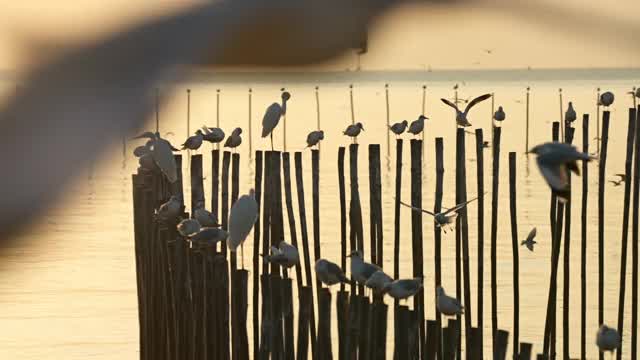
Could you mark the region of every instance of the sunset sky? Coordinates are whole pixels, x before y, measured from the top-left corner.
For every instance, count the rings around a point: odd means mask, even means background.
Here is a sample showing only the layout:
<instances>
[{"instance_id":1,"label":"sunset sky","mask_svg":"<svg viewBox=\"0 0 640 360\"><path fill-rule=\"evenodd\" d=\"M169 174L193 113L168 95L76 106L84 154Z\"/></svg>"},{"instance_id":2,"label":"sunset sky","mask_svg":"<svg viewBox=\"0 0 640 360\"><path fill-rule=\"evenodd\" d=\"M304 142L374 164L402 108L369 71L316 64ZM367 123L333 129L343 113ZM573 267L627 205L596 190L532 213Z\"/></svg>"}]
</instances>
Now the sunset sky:
<instances>
[{"instance_id":1,"label":"sunset sky","mask_svg":"<svg viewBox=\"0 0 640 360\"><path fill-rule=\"evenodd\" d=\"M541 13L514 8L519 1L488 0L480 3L436 7L409 5L383 17L370 34L370 52L362 58L362 67L366 70L425 69L490 69L513 68L556 68L637 67L640 63L640 46L628 40L631 35L638 35L637 17L640 12L640 3L636 0L616 0L616 8L609 8L610 2L591 0L564 0L560 6L551 0L537 0L533 4L554 5ZM54 45L90 39L157 15L174 11L195 1L141 0L136 1L112 0L36 1L32 0L12 1L2 0L2 12L0 16L0 70L19 69L27 54L39 49L34 43ZM316 68L339 70L355 66L355 55L346 56ZM558 10L568 11L565 15ZM491 55L484 50L492 50Z\"/></svg>"}]
</instances>

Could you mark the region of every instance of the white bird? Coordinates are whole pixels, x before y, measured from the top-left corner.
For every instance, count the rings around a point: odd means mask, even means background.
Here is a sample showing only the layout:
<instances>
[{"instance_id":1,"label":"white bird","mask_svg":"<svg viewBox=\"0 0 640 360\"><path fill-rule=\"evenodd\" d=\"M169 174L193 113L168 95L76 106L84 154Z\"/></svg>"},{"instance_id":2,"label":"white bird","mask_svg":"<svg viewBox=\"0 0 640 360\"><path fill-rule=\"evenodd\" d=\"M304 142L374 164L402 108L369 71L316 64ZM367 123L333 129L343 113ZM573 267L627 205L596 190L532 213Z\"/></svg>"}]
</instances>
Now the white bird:
<instances>
[{"instance_id":1,"label":"white bird","mask_svg":"<svg viewBox=\"0 0 640 360\"><path fill-rule=\"evenodd\" d=\"M447 209L443 212L435 213L416 207L410 205L401 201L400 203L405 206L410 208L414 211L420 211L427 214L433 216L436 227L441 227L446 234L446 226L454 222L458 215L457 211L461 209L471 202L477 199L477 197L462 203L458 204L452 208Z\"/></svg>"},{"instance_id":2,"label":"white bird","mask_svg":"<svg viewBox=\"0 0 640 360\"><path fill-rule=\"evenodd\" d=\"M417 120L413 121L410 125L408 131L410 133L414 135L417 135L421 133L424 129L425 122L428 118L424 115L420 115Z\"/></svg>"},{"instance_id":3,"label":"white bird","mask_svg":"<svg viewBox=\"0 0 640 360\"><path fill-rule=\"evenodd\" d=\"M621 343L621 339L619 334L617 330L609 327L603 323L599 328L597 332L596 339L596 344L601 352L605 352L608 351L612 352L620 347Z\"/></svg>"},{"instance_id":4,"label":"white bird","mask_svg":"<svg viewBox=\"0 0 640 360\"><path fill-rule=\"evenodd\" d=\"M161 221L165 222L174 220L181 214L182 210L182 205L180 199L176 196L172 195L168 201L160 205L160 207L156 211L156 218Z\"/></svg>"},{"instance_id":5,"label":"white bird","mask_svg":"<svg viewBox=\"0 0 640 360\"><path fill-rule=\"evenodd\" d=\"M209 142L213 144L222 142L225 138L225 134L223 130L219 128L215 127L209 128L205 126L202 127L203 133L203 140Z\"/></svg>"},{"instance_id":6,"label":"white bird","mask_svg":"<svg viewBox=\"0 0 640 360\"><path fill-rule=\"evenodd\" d=\"M614 98L615 98L613 93L608 91L601 94L600 97L598 104L606 107L610 106L614 102Z\"/></svg>"},{"instance_id":7,"label":"white bird","mask_svg":"<svg viewBox=\"0 0 640 360\"><path fill-rule=\"evenodd\" d=\"M568 107L565 113L565 122L568 123L573 122L577 119L577 115L572 103L573 102L569 102L568 105Z\"/></svg>"},{"instance_id":8,"label":"white bird","mask_svg":"<svg viewBox=\"0 0 640 360\"><path fill-rule=\"evenodd\" d=\"M375 292L382 292L389 283L393 282L393 278L392 278L381 270L378 270L369 277L369 279L365 282L364 286L371 289Z\"/></svg>"},{"instance_id":9,"label":"white bird","mask_svg":"<svg viewBox=\"0 0 640 360\"><path fill-rule=\"evenodd\" d=\"M341 268L336 264L325 259L319 259L315 265L315 270L316 276L324 285L330 286L339 283L346 283L350 281L345 275Z\"/></svg>"},{"instance_id":10,"label":"white bird","mask_svg":"<svg viewBox=\"0 0 640 360\"><path fill-rule=\"evenodd\" d=\"M502 106L499 106L497 111L494 114L493 118L497 121L504 121L506 117L506 115L504 111Z\"/></svg>"},{"instance_id":11,"label":"white bird","mask_svg":"<svg viewBox=\"0 0 640 360\"><path fill-rule=\"evenodd\" d=\"M361 285L364 285L371 275L377 271L382 270L381 268L374 264L371 264L364 261L362 252L359 249L346 256L351 258L351 278Z\"/></svg>"},{"instance_id":12,"label":"white bird","mask_svg":"<svg viewBox=\"0 0 640 360\"><path fill-rule=\"evenodd\" d=\"M273 151L273 131L278 124L281 117L286 114L286 108L287 102L291 97L290 93L285 91L281 94L282 104L274 103L269 106L266 111L263 118L262 125L262 139L270 135L271 141L271 147Z\"/></svg>"},{"instance_id":13,"label":"white bird","mask_svg":"<svg viewBox=\"0 0 640 360\"><path fill-rule=\"evenodd\" d=\"M182 146L182 150L188 149L191 150L198 150L202 144L204 138L202 130L198 129L195 134L189 137Z\"/></svg>"},{"instance_id":14,"label":"white bird","mask_svg":"<svg viewBox=\"0 0 640 360\"><path fill-rule=\"evenodd\" d=\"M442 98L441 101L455 109L456 113L456 122L458 126L467 127L471 125L467 117L469 112L472 107L481 102L488 99L493 95L489 94L485 94L475 98L469 102L464 111L464 112L460 111L457 105L451 102L446 99Z\"/></svg>"},{"instance_id":15,"label":"white bird","mask_svg":"<svg viewBox=\"0 0 640 360\"><path fill-rule=\"evenodd\" d=\"M171 144L167 140L157 137L157 139L153 141L152 154L153 158L156 164L168 180L169 182L174 183L177 181L177 165L173 153Z\"/></svg>"},{"instance_id":16,"label":"white bird","mask_svg":"<svg viewBox=\"0 0 640 360\"><path fill-rule=\"evenodd\" d=\"M217 221L217 216L207 210L203 207L198 207L194 212L194 218L204 227L218 227L220 226Z\"/></svg>"},{"instance_id":17,"label":"white bird","mask_svg":"<svg viewBox=\"0 0 640 360\"><path fill-rule=\"evenodd\" d=\"M343 133L345 135L351 137L355 139L360 133L362 131L364 131L364 127L363 127L362 123L358 122L359 123L353 124L348 126Z\"/></svg>"},{"instance_id":18,"label":"white bird","mask_svg":"<svg viewBox=\"0 0 640 360\"><path fill-rule=\"evenodd\" d=\"M403 122L399 122L389 126L390 131L391 131L396 135L401 135L406 130L408 125L408 121L406 120L401 121Z\"/></svg>"},{"instance_id":19,"label":"white bird","mask_svg":"<svg viewBox=\"0 0 640 360\"><path fill-rule=\"evenodd\" d=\"M239 246L243 243L251 231L258 217L258 206L255 197L255 192L252 188L249 193L249 194L241 196L232 206L229 215L229 223L228 227L229 231L229 240L227 244L230 251L235 252Z\"/></svg>"},{"instance_id":20,"label":"white bird","mask_svg":"<svg viewBox=\"0 0 640 360\"><path fill-rule=\"evenodd\" d=\"M183 219L179 224L178 222L177 228L178 232L183 236L188 237L200 231L201 227L200 223L197 220L193 219Z\"/></svg>"},{"instance_id":21,"label":"white bird","mask_svg":"<svg viewBox=\"0 0 640 360\"><path fill-rule=\"evenodd\" d=\"M537 155L537 162L539 170L552 190L564 201L568 200L569 193L568 192L569 183L568 181L569 171L572 171L579 176L579 169L576 163L577 160L591 161L597 158L585 153L578 152L572 145L556 142L551 142L535 146L529 151Z\"/></svg>"},{"instance_id":22,"label":"white bird","mask_svg":"<svg viewBox=\"0 0 640 360\"><path fill-rule=\"evenodd\" d=\"M464 313L464 308L460 302L455 298L446 295L444 289L440 286L438 286L436 292L436 305L438 310L443 314L448 316L452 316Z\"/></svg>"},{"instance_id":23,"label":"white bird","mask_svg":"<svg viewBox=\"0 0 640 360\"><path fill-rule=\"evenodd\" d=\"M383 292L395 299L401 300L406 299L414 295L419 292L423 285L423 278L415 278L413 279L402 279L393 281L389 283L383 288Z\"/></svg>"},{"instance_id":24,"label":"white bird","mask_svg":"<svg viewBox=\"0 0 640 360\"><path fill-rule=\"evenodd\" d=\"M227 139L225 142L224 147L232 148L234 149L238 147L242 143L241 132L242 134L242 129L238 127L234 129L232 133Z\"/></svg>"},{"instance_id":25,"label":"white bird","mask_svg":"<svg viewBox=\"0 0 640 360\"><path fill-rule=\"evenodd\" d=\"M316 145L322 140L324 140L324 131L320 130L316 130L309 133L306 140L307 144L307 147L311 147Z\"/></svg>"},{"instance_id":26,"label":"white bird","mask_svg":"<svg viewBox=\"0 0 640 360\"><path fill-rule=\"evenodd\" d=\"M525 240L521 242L521 246L526 246L532 253L534 250L534 244L538 243L534 240L534 239L538 230L534 227L530 232Z\"/></svg>"},{"instance_id":27,"label":"white bird","mask_svg":"<svg viewBox=\"0 0 640 360\"><path fill-rule=\"evenodd\" d=\"M299 263L299 254L298 249L294 246L285 242L286 241L281 241L278 247L271 246L271 254L265 256L265 258L268 262L276 264L283 267L290 268Z\"/></svg>"},{"instance_id":28,"label":"white bird","mask_svg":"<svg viewBox=\"0 0 640 360\"><path fill-rule=\"evenodd\" d=\"M194 243L198 244L200 246L208 246L215 245L219 242L225 240L228 236L228 232L224 230L219 228L207 227L202 227L199 231L189 236L189 240Z\"/></svg>"}]
</instances>

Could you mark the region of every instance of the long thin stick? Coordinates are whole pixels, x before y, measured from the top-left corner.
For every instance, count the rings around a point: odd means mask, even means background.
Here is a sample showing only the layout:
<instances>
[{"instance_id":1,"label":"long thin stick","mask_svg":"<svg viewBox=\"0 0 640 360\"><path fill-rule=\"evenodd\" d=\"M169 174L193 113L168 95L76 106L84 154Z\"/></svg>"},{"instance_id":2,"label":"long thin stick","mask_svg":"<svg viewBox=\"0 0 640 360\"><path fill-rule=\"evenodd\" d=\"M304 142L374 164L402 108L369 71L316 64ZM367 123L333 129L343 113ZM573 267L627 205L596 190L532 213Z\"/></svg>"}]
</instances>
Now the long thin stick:
<instances>
[{"instance_id":1,"label":"long thin stick","mask_svg":"<svg viewBox=\"0 0 640 360\"><path fill-rule=\"evenodd\" d=\"M355 116L354 105L353 88L353 84L350 84L349 87L350 99L350 103L351 115L352 125L355 124Z\"/></svg>"},{"instance_id":2,"label":"long thin stick","mask_svg":"<svg viewBox=\"0 0 640 360\"><path fill-rule=\"evenodd\" d=\"M385 89L386 111L386 129L388 130L390 126L390 112L389 91L389 85L385 83ZM391 158L390 157L390 131L386 131L387 137L387 159Z\"/></svg>"},{"instance_id":3,"label":"long thin stick","mask_svg":"<svg viewBox=\"0 0 640 360\"><path fill-rule=\"evenodd\" d=\"M478 273L477 274L477 319L478 339L475 340L482 344L483 336L483 310L484 268L484 181L483 130L480 128L475 130L476 140L477 189L478 197L477 203L478 209L478 231L477 235L478 239L477 258ZM483 347L479 346L480 350L479 359L483 359Z\"/></svg>"},{"instance_id":4,"label":"long thin stick","mask_svg":"<svg viewBox=\"0 0 640 360\"><path fill-rule=\"evenodd\" d=\"M156 133L159 133L159 101L160 103L159 96L159 88L156 88L156 99L155 106L156 124Z\"/></svg>"},{"instance_id":5,"label":"long thin stick","mask_svg":"<svg viewBox=\"0 0 640 360\"><path fill-rule=\"evenodd\" d=\"M492 342L493 346L492 353L496 354L498 349L496 342L498 329L497 308L497 236L498 214L498 200L499 178L499 162L501 127L494 127L492 138L493 143L492 148L493 161L492 172L492 195L491 232L491 300L492 328Z\"/></svg>"},{"instance_id":6,"label":"long thin stick","mask_svg":"<svg viewBox=\"0 0 640 360\"><path fill-rule=\"evenodd\" d=\"M439 137L435 139L436 165L436 185L435 196L434 213L440 213L442 205L443 189L444 168L443 153L443 138ZM437 295L437 289L441 284L441 228L434 225L434 249L435 281L434 295ZM439 360L443 360L442 329L441 314L436 305L435 311L437 326L436 330L437 358Z\"/></svg>"},{"instance_id":7,"label":"long thin stick","mask_svg":"<svg viewBox=\"0 0 640 360\"><path fill-rule=\"evenodd\" d=\"M571 198L565 203L565 223L563 259L563 315L563 358L568 359L569 355L570 336L569 331L572 325L569 321L570 291L570 256L571 212ZM566 143L572 143L575 129L568 124L566 124ZM571 174L568 175L569 186L569 190L571 193Z\"/></svg>"},{"instance_id":8,"label":"long thin stick","mask_svg":"<svg viewBox=\"0 0 640 360\"><path fill-rule=\"evenodd\" d=\"M187 89L187 120L186 135L187 139L190 135L190 122L191 94L191 89Z\"/></svg>"},{"instance_id":9,"label":"long thin stick","mask_svg":"<svg viewBox=\"0 0 640 360\"><path fill-rule=\"evenodd\" d=\"M599 276L598 281L599 285L598 290L598 324L604 324L604 224L604 198L606 178L606 167L608 140L609 122L610 114L608 110L603 112L601 150L600 155L598 193L598 246ZM600 360L603 360L603 353L600 351Z\"/></svg>"},{"instance_id":10,"label":"long thin stick","mask_svg":"<svg viewBox=\"0 0 640 360\"><path fill-rule=\"evenodd\" d=\"M216 127L219 128L220 126L220 89L217 89L216 92ZM215 144L217 150L219 150L220 146L219 142Z\"/></svg>"},{"instance_id":11,"label":"long thin stick","mask_svg":"<svg viewBox=\"0 0 640 360\"><path fill-rule=\"evenodd\" d=\"M249 154L253 154L252 145L253 145L252 138L252 90L253 89L249 88L248 93L248 121L247 128L248 126L249 144Z\"/></svg>"},{"instance_id":12,"label":"long thin stick","mask_svg":"<svg viewBox=\"0 0 640 360\"><path fill-rule=\"evenodd\" d=\"M560 115L559 119L560 123L560 128L561 132L560 134L562 139L566 138L565 137L564 134L565 126L565 122L563 108L563 103L562 88L559 88L559 103Z\"/></svg>"},{"instance_id":13,"label":"long thin stick","mask_svg":"<svg viewBox=\"0 0 640 360\"><path fill-rule=\"evenodd\" d=\"M422 107L421 114L425 116L426 110L426 85L422 85ZM422 152L422 153L423 160L425 156L424 152L425 144L425 139L426 129L423 129L422 134L423 147ZM426 126L426 121L425 123L425 128Z\"/></svg>"},{"instance_id":14,"label":"long thin stick","mask_svg":"<svg viewBox=\"0 0 640 360\"><path fill-rule=\"evenodd\" d=\"M637 354L638 306L638 230L640 199L640 124L638 124L639 115L638 114L639 110L636 106L636 132L634 168L633 189L633 205L632 228L632 295L631 344L631 358L635 359ZM632 179L626 179L627 182Z\"/></svg>"},{"instance_id":15,"label":"long thin stick","mask_svg":"<svg viewBox=\"0 0 640 360\"><path fill-rule=\"evenodd\" d=\"M320 113L320 107L319 92L319 88L317 85L315 88L316 112L317 116L317 130L321 130ZM318 149L321 150L321 143L318 143Z\"/></svg>"},{"instance_id":16,"label":"long thin stick","mask_svg":"<svg viewBox=\"0 0 640 360\"><path fill-rule=\"evenodd\" d=\"M600 151L600 140L601 142L600 135L600 101L599 103L600 95L600 89L598 86L597 90L596 101L596 139L595 137L596 143L596 151L599 157Z\"/></svg>"},{"instance_id":17,"label":"long thin stick","mask_svg":"<svg viewBox=\"0 0 640 360\"><path fill-rule=\"evenodd\" d=\"M588 163L583 161L582 168L582 205L581 228L581 347L581 358L586 359L586 298L587 294L586 287L587 283L586 264L586 260L587 254L586 250L587 244L587 217L588 195ZM587 154L589 150L589 115L584 113L582 126L583 134L583 146L582 151Z\"/></svg>"},{"instance_id":18,"label":"long thin stick","mask_svg":"<svg viewBox=\"0 0 640 360\"><path fill-rule=\"evenodd\" d=\"M283 151L287 152L287 120L286 111L283 115ZM287 90L285 88L281 88L281 92L283 92Z\"/></svg>"},{"instance_id":19,"label":"long thin stick","mask_svg":"<svg viewBox=\"0 0 640 360\"><path fill-rule=\"evenodd\" d=\"M530 88L529 85L526 89L526 132L525 149L525 153L529 153L529 129L530 109Z\"/></svg>"},{"instance_id":20,"label":"long thin stick","mask_svg":"<svg viewBox=\"0 0 640 360\"><path fill-rule=\"evenodd\" d=\"M510 195L511 234L512 234L513 268L513 299L514 303L513 312L514 321L513 336L513 359L517 359L519 354L519 261L518 250L519 246L518 241L517 218L516 199L516 152L509 152L509 173Z\"/></svg>"}]
</instances>

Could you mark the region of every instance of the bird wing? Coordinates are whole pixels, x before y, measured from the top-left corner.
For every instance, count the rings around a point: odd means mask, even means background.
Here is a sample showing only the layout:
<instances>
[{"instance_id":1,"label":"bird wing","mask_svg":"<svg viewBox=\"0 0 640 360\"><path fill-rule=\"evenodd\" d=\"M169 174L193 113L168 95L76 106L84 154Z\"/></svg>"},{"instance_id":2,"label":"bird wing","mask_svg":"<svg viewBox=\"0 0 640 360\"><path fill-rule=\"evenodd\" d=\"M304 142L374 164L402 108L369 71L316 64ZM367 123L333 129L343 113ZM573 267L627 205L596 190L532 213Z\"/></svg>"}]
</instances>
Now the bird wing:
<instances>
[{"instance_id":1,"label":"bird wing","mask_svg":"<svg viewBox=\"0 0 640 360\"><path fill-rule=\"evenodd\" d=\"M477 198L477 197L462 203L461 203L452 208L449 209L444 212L443 215L447 215L447 214L458 210L464 207L468 204L478 199Z\"/></svg>"},{"instance_id":2,"label":"bird wing","mask_svg":"<svg viewBox=\"0 0 640 360\"><path fill-rule=\"evenodd\" d=\"M267 109L263 118L262 125L262 138L267 137L273 130L277 125L279 121L282 114L282 109L279 103L272 103Z\"/></svg>"},{"instance_id":3,"label":"bird wing","mask_svg":"<svg viewBox=\"0 0 640 360\"><path fill-rule=\"evenodd\" d=\"M410 208L415 211L420 211L424 213L426 213L432 216L435 216L435 214L426 210L416 207L414 207L401 201L400 202L401 204L405 206Z\"/></svg>"},{"instance_id":4,"label":"bird wing","mask_svg":"<svg viewBox=\"0 0 640 360\"><path fill-rule=\"evenodd\" d=\"M534 251L534 242L529 242L531 243L526 243L526 246L528 250L533 251Z\"/></svg>"},{"instance_id":5,"label":"bird wing","mask_svg":"<svg viewBox=\"0 0 640 360\"><path fill-rule=\"evenodd\" d=\"M492 95L490 94L486 94L479 96L469 102L465 109L464 114L468 113L471 108L475 105L485 100L489 99Z\"/></svg>"},{"instance_id":6,"label":"bird wing","mask_svg":"<svg viewBox=\"0 0 640 360\"><path fill-rule=\"evenodd\" d=\"M446 99L442 98L441 97L441 101L453 108L457 111L459 111L459 110L456 104L453 103Z\"/></svg>"},{"instance_id":7,"label":"bird wing","mask_svg":"<svg viewBox=\"0 0 640 360\"><path fill-rule=\"evenodd\" d=\"M568 185L568 180L567 169L564 164L552 165L540 164L540 161L538 161L540 171L550 187L554 190L559 191L565 190Z\"/></svg>"},{"instance_id":8,"label":"bird wing","mask_svg":"<svg viewBox=\"0 0 640 360\"><path fill-rule=\"evenodd\" d=\"M246 238L251 231L257 219L258 213L258 208L255 199L248 195L244 195L234 203L230 211L228 228L229 234L229 240L228 244L230 249L234 251Z\"/></svg>"},{"instance_id":9,"label":"bird wing","mask_svg":"<svg viewBox=\"0 0 640 360\"><path fill-rule=\"evenodd\" d=\"M534 239L537 233L537 231L536 227L534 227L527 236L526 241L529 242Z\"/></svg>"}]
</instances>

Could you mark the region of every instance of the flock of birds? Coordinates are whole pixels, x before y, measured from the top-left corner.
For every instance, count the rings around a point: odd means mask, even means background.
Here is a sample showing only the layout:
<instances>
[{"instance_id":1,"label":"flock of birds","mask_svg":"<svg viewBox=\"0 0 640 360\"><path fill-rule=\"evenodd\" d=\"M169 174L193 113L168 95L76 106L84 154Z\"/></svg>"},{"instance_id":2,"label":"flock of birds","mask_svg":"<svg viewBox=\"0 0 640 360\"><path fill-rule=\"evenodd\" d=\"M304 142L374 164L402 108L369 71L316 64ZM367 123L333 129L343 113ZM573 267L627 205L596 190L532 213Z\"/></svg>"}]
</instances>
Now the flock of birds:
<instances>
[{"instance_id":1,"label":"flock of birds","mask_svg":"<svg viewBox=\"0 0 640 360\"><path fill-rule=\"evenodd\" d=\"M253 190L241 197L234 203L230 211L228 231L221 229L216 216L205 209L203 203L194 210L193 218L181 219L183 211L181 199L173 196L156 210L156 220L166 223L175 223L179 233L199 249L213 246L226 239L230 251L235 252L242 244L251 231L260 214ZM366 262L361 251L357 250L348 255L351 261L350 269L351 279L347 278L340 266L326 259L319 259L315 265L316 276L325 286L354 282L369 289L375 294L388 295L395 299L404 300L416 295L423 288L423 278L394 279L385 273L379 266ZM590 154L580 152L572 145L560 142L549 142L532 147L529 152L537 155L537 164L541 174L551 189L561 201L567 201L569 194L569 171L579 174L578 161L589 161L598 159ZM145 144L136 148L134 152L143 167L158 166L170 182L176 182L177 172L173 151L179 151L158 133L145 132L133 139L148 139ZM269 136L273 147L273 134L281 118L286 114L287 102L291 97L290 92L282 91L280 103L273 103L266 110L262 123L262 138ZM262 255L267 261L285 268L290 268L299 263L300 256L297 248L283 240L278 246L272 246L269 254ZM226 138L223 129L204 126L182 144L181 150L198 150L205 141L217 145ZM455 221L459 211L477 198L472 199L436 213L400 202L405 206L432 216L436 227L442 228L445 233ZM463 128L470 127L469 112L477 104L490 98L492 94L485 94L468 101L463 111L455 103L443 98L442 102L454 109L456 124ZM436 306L441 313L450 316L463 314L464 308L457 298L448 296L442 287L438 287L436 293ZM616 330L602 324L598 331L596 343L602 351L613 351L620 346L620 337ZM410 124L405 120L389 126L389 131L400 137L405 131L415 136L424 132L427 117L422 114ZM235 149L242 143L242 128L236 128L226 140L223 146ZM358 122L347 126L343 134L356 140L365 127ZM317 130L307 134L307 147L317 146L324 138L324 131ZM533 252L537 230L533 228L521 245ZM568 126L578 118L572 102L569 102L564 120ZM600 96L599 104L608 108L614 101L614 93L606 92ZM501 123L506 117L504 109L500 105L492 118ZM625 174L616 174L619 180L611 181L616 187L627 180ZM640 90L633 94L640 97Z\"/></svg>"}]
</instances>

